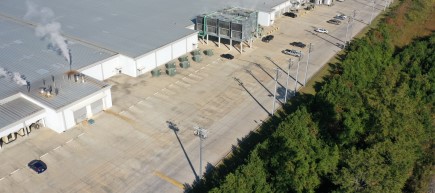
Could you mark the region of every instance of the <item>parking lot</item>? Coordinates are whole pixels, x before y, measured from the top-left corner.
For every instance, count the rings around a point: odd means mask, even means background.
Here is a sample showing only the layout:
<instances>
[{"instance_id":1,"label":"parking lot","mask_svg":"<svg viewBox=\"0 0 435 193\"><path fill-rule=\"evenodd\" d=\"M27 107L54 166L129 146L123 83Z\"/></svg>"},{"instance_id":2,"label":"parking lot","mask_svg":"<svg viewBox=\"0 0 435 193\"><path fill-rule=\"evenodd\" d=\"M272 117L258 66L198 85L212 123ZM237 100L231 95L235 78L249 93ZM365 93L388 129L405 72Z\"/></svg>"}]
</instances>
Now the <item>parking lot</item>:
<instances>
[{"instance_id":1,"label":"parking lot","mask_svg":"<svg viewBox=\"0 0 435 193\"><path fill-rule=\"evenodd\" d=\"M317 6L314 10L301 14L297 18L283 17L276 20L274 26L266 29L266 31L279 26L279 30L272 32L274 39L267 44L256 39L251 49L244 45L244 52L240 55L234 47L230 52L223 44L219 49L211 40L208 44L201 44L200 49L214 49L215 56L203 56L204 60L200 64L191 60L191 67L187 69L177 68L177 75L172 77L165 75L153 78L149 74L136 78L120 75L107 80L112 86L113 108L96 116L92 125L80 125L62 134L57 134L46 128L32 132L28 137L19 138L14 143L3 148L0 153L0 192L174 192L182 192L184 183L190 184L199 175L199 138L193 134L193 126L200 126L208 130L208 137L203 144L203 164L204 168L217 164L244 136L254 129L272 113L276 68L280 69L277 97L283 103L285 92L287 67L291 58L295 60L290 70L289 96L293 94L294 87L300 88L304 83L308 46L302 49L288 44L294 41L300 41L313 47L309 62L307 77L312 76L332 57L342 49L336 43L344 44L347 22L343 21L339 26L325 22L338 14L350 15L356 10L356 20L350 30L350 34L354 35L369 23L372 8L369 0L347 0L343 2L335 2L334 6ZM27 168L27 163L33 159L40 159L47 164L48 170L39 175ZM298 58L281 53L285 49L301 50L305 55L299 62L299 73L296 72ZM232 60L218 57L223 53L230 53L236 57ZM327 29L329 34L318 34L313 30L320 27ZM375 8L376 15L382 10L384 5L377 4ZM297 73L299 83L294 84ZM170 128L169 123L177 125Z\"/></svg>"}]
</instances>

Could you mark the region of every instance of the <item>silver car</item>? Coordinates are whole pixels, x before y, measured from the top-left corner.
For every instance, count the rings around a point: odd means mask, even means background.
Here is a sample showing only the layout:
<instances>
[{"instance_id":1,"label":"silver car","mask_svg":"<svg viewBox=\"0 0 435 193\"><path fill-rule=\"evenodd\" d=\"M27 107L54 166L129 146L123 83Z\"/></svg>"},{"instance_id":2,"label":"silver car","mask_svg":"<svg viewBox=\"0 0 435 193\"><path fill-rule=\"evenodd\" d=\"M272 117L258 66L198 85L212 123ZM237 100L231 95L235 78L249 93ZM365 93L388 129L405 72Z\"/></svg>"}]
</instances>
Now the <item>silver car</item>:
<instances>
[{"instance_id":1,"label":"silver car","mask_svg":"<svg viewBox=\"0 0 435 193\"><path fill-rule=\"evenodd\" d=\"M316 32L321 33L326 33L327 35L328 31L326 29L320 28L315 29Z\"/></svg>"},{"instance_id":2,"label":"silver car","mask_svg":"<svg viewBox=\"0 0 435 193\"><path fill-rule=\"evenodd\" d=\"M301 51L286 49L287 50L283 50L282 53L289 55L291 55L297 57L302 57L302 53Z\"/></svg>"}]
</instances>

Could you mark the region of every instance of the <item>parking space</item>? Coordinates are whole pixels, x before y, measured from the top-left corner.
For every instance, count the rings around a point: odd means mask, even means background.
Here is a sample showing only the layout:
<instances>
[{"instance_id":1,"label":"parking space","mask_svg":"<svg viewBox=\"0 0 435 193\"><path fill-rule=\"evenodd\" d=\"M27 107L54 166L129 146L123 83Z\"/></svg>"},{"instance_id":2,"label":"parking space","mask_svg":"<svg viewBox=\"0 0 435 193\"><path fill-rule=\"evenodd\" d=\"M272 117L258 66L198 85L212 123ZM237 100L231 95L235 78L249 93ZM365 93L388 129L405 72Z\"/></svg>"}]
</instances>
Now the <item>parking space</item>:
<instances>
[{"instance_id":1,"label":"parking space","mask_svg":"<svg viewBox=\"0 0 435 193\"><path fill-rule=\"evenodd\" d=\"M203 166L216 164L225 156L238 141L255 128L272 113L276 68L280 69L277 95L281 102L285 98L286 75L289 59L294 57L280 53L285 49L301 50L305 55L301 60L298 74L296 61L290 70L289 97L295 87L302 86L305 73L308 46L302 49L288 44L294 41L314 44L307 75L311 76L340 49L334 44L345 41L346 24L332 25L325 22L338 13L350 14L355 9L359 10L358 15L365 22L356 22L352 29L354 34L365 26L371 9L364 6L368 1L346 1L331 7L319 6L312 11L296 18L282 17L274 25L280 29L272 33L274 39L267 43L256 40L251 48L245 45L243 55L234 48L230 51L224 44L219 48L212 42L200 45L201 49L214 49L214 56L203 56L202 63L191 62L191 68L183 69L177 66L177 74L171 77L163 74L159 77L151 77L150 73L134 79L121 74L108 80L112 85L113 108L97 115L93 125L80 125L59 135L43 127L36 135L30 135L26 140L1 150L0 164L0 192L182 192L183 183L190 184L199 173L199 138L193 134L193 126L202 126L208 130L209 136L204 142ZM26 167L29 161L38 158L47 163L48 170L38 175ZM316 34L313 30L318 27L328 28L329 34ZM219 57L224 53L230 53L236 57L231 60ZM168 121L177 125L177 131L173 130L168 127ZM296 73L300 82L295 84Z\"/></svg>"}]
</instances>

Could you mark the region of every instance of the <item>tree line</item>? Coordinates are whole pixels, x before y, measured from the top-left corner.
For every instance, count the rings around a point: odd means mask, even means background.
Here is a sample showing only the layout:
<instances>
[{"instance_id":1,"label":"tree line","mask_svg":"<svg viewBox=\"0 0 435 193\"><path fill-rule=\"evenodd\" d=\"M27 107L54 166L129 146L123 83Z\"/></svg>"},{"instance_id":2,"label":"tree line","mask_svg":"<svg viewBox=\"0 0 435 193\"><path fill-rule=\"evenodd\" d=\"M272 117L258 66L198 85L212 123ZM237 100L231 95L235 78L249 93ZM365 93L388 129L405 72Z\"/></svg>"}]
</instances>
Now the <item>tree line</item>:
<instances>
[{"instance_id":1,"label":"tree line","mask_svg":"<svg viewBox=\"0 0 435 193\"><path fill-rule=\"evenodd\" d=\"M389 23L385 22L369 32L365 37L354 40L347 49L341 61L331 66L331 71L321 84L315 95L301 95L292 100L280 115L274 118L262 128L263 132L256 136L257 143L249 143L234 153L235 157L226 162L223 167L207 175L204 180L193 186L193 192L234 193L300 192L427 192L430 174L434 164L435 154L433 141L435 109L435 33L425 37L414 39L413 42L403 47L397 47L393 43L397 37Z\"/></svg>"}]
</instances>

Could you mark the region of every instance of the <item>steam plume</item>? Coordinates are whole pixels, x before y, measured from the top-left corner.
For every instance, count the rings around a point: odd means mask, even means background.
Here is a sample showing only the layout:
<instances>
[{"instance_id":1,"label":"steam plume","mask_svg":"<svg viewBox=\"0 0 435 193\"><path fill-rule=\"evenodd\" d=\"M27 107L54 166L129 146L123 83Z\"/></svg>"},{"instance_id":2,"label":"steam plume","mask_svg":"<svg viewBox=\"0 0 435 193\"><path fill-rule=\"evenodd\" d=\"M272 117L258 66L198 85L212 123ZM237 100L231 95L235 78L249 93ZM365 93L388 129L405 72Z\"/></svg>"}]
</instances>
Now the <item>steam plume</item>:
<instances>
[{"instance_id":1,"label":"steam plume","mask_svg":"<svg viewBox=\"0 0 435 193\"><path fill-rule=\"evenodd\" d=\"M40 38L44 39L48 39L50 43L48 47L56 51L64 57L69 64L71 64L71 58L69 49L67 43L66 39L61 35L61 23L54 21L54 12L49 8L45 7L39 8L34 2L27 1L27 12L24 18L27 19L36 18L40 22L35 29L35 35Z\"/></svg>"},{"instance_id":2,"label":"steam plume","mask_svg":"<svg viewBox=\"0 0 435 193\"><path fill-rule=\"evenodd\" d=\"M16 84L21 85L26 85L28 84L24 76L17 72L11 72L5 69L0 67L0 78L2 78L4 77L15 82Z\"/></svg>"}]
</instances>

